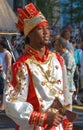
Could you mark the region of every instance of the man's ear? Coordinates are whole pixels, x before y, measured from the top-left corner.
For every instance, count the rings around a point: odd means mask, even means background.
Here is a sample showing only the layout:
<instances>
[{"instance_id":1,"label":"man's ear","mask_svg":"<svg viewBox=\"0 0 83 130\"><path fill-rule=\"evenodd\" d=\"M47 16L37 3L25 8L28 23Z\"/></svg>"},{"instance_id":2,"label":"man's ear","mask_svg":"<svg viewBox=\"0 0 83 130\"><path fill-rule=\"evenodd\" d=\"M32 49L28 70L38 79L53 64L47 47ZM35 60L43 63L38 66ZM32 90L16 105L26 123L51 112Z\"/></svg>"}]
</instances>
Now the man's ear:
<instances>
[{"instance_id":1,"label":"man's ear","mask_svg":"<svg viewBox=\"0 0 83 130\"><path fill-rule=\"evenodd\" d=\"M34 31L31 31L28 35L29 39L30 37L30 40L33 34L32 32Z\"/></svg>"}]
</instances>

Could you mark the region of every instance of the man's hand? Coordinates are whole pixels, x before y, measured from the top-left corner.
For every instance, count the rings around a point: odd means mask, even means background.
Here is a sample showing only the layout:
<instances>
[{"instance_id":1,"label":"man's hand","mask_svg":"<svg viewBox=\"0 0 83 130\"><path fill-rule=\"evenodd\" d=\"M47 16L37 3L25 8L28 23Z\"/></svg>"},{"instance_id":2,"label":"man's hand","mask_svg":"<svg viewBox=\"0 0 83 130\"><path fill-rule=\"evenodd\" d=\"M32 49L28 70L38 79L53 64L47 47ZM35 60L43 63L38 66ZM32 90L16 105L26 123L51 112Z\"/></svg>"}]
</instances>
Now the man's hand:
<instances>
[{"instance_id":1,"label":"man's hand","mask_svg":"<svg viewBox=\"0 0 83 130\"><path fill-rule=\"evenodd\" d=\"M74 122L78 116L77 113L73 112L74 111L70 111L69 112L68 107L70 108L70 105L69 104L65 106L63 106L60 102L58 98L55 98L55 99L52 105L50 106L53 108L58 110L60 114L64 116L65 114L70 122Z\"/></svg>"},{"instance_id":2,"label":"man's hand","mask_svg":"<svg viewBox=\"0 0 83 130\"><path fill-rule=\"evenodd\" d=\"M45 129L48 130L53 126L57 126L62 122L63 118L63 116L57 112L55 113L49 112L48 111L47 116L46 124L48 124L48 127Z\"/></svg>"},{"instance_id":3,"label":"man's hand","mask_svg":"<svg viewBox=\"0 0 83 130\"><path fill-rule=\"evenodd\" d=\"M63 118L64 117L60 114L58 113L60 112L57 112L54 117L53 125L56 126L57 126L62 122Z\"/></svg>"}]
</instances>

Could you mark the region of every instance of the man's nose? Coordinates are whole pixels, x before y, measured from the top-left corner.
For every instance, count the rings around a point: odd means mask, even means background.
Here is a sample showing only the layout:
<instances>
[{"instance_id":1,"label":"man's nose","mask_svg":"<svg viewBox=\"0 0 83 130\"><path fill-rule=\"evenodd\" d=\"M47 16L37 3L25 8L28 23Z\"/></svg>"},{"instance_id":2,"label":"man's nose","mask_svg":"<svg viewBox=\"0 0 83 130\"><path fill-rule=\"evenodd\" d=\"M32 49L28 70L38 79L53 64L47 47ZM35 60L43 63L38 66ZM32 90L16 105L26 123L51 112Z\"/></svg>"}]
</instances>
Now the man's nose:
<instances>
[{"instance_id":1,"label":"man's nose","mask_svg":"<svg viewBox=\"0 0 83 130\"><path fill-rule=\"evenodd\" d=\"M49 33L49 29L45 28L43 29L45 34Z\"/></svg>"}]
</instances>

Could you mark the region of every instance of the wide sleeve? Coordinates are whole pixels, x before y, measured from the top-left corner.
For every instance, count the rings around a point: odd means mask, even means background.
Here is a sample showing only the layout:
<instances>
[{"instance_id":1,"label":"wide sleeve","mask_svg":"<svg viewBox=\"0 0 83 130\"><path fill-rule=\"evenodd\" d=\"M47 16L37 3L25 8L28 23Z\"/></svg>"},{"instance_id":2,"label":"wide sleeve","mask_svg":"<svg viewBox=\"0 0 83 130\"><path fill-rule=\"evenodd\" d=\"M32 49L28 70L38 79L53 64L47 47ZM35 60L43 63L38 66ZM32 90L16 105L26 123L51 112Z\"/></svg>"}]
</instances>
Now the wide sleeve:
<instances>
[{"instance_id":1,"label":"wide sleeve","mask_svg":"<svg viewBox=\"0 0 83 130\"><path fill-rule=\"evenodd\" d=\"M23 126L25 124L26 127L28 127L29 123L28 123L32 112L33 110L33 106L28 102L26 102L27 97L28 93L28 88L30 79L27 67L25 63L16 63L13 67L13 69L12 67L13 72L10 70L8 70L7 75L7 79L5 84L4 95L4 101L6 114L12 119L16 122L15 123L21 126Z\"/></svg>"}]
</instances>

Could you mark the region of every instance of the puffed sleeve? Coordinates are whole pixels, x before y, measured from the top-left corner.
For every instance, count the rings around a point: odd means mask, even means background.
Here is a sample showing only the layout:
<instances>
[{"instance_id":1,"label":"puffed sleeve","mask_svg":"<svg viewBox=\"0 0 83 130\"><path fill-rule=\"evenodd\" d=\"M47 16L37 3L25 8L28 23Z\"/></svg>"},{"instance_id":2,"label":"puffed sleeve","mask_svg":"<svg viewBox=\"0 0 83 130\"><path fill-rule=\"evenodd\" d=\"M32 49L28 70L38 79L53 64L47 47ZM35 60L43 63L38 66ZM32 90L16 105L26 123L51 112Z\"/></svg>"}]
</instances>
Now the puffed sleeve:
<instances>
[{"instance_id":1,"label":"puffed sleeve","mask_svg":"<svg viewBox=\"0 0 83 130\"><path fill-rule=\"evenodd\" d=\"M16 124L20 125L21 126L25 124L25 126L28 126L29 124L28 122L30 118L31 114L33 110L33 106L30 103L26 102L27 97L28 93L28 87L30 79L27 67L25 63L16 63L13 67L13 69L12 67L13 72L10 70L8 70L7 75L7 79L5 84L4 95L4 101L6 114L12 119L16 122Z\"/></svg>"}]
</instances>

